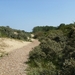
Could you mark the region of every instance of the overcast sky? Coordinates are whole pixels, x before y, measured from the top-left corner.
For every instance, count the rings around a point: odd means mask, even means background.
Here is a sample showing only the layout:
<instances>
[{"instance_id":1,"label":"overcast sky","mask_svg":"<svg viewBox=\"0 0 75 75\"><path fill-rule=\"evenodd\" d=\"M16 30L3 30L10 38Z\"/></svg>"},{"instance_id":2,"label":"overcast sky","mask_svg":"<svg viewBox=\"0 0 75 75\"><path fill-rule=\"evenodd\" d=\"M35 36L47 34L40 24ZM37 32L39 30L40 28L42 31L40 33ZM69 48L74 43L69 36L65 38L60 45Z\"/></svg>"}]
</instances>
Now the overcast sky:
<instances>
[{"instance_id":1,"label":"overcast sky","mask_svg":"<svg viewBox=\"0 0 75 75\"><path fill-rule=\"evenodd\" d=\"M7 26L7 25L11 27L12 28L19 29L27 31L32 31L32 28L36 26L42 26L46 25L53 26L57 26L61 24L59 23L66 23L64 24L73 23L71 22L75 21L75 0L0 0L0 26Z\"/></svg>"}]
</instances>

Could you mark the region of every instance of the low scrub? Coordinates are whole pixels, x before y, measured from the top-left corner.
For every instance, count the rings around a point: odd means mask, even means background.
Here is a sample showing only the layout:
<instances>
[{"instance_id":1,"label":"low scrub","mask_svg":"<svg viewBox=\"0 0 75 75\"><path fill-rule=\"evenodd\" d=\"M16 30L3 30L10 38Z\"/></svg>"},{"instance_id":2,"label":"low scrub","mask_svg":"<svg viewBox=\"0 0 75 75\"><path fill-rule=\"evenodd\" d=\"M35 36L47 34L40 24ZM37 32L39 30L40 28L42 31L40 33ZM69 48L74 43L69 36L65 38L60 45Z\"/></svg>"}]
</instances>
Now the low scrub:
<instances>
[{"instance_id":1,"label":"low scrub","mask_svg":"<svg viewBox=\"0 0 75 75\"><path fill-rule=\"evenodd\" d=\"M55 30L50 30L44 33L43 36L40 37L39 40L41 42L39 46L34 48L33 51L32 50L29 54L29 58L27 63L28 65L27 71L27 75L75 75L75 28L71 26L75 26L73 25L64 26L66 25L61 25ZM62 29L65 28L64 30ZM64 33L65 32L67 33Z\"/></svg>"}]
</instances>

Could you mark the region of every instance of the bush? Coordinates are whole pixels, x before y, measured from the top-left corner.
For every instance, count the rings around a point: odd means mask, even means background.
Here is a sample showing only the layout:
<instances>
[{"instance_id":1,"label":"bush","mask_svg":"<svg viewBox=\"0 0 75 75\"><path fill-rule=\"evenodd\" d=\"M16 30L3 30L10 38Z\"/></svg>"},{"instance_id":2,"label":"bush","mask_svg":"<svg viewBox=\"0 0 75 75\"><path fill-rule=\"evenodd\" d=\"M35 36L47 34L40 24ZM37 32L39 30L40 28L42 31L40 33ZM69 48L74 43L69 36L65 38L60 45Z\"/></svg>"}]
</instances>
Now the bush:
<instances>
[{"instance_id":1,"label":"bush","mask_svg":"<svg viewBox=\"0 0 75 75\"><path fill-rule=\"evenodd\" d=\"M26 40L27 41L29 36L30 37L31 37L30 34L31 33L26 32L23 30L19 30L13 29L8 26L4 27L5 26L0 26L0 37L5 37L17 39L22 40Z\"/></svg>"},{"instance_id":2,"label":"bush","mask_svg":"<svg viewBox=\"0 0 75 75\"><path fill-rule=\"evenodd\" d=\"M44 31L43 35L41 36L40 34L39 41L41 42L39 46L33 49L34 50L30 52L29 56L29 60L27 61L29 61L28 65L29 63L29 67L27 73L28 71L28 75L75 75L75 27L72 28L74 29L71 28L74 24L67 25L67 26L63 24L62 24L55 30L50 30L46 32Z\"/></svg>"}]
</instances>

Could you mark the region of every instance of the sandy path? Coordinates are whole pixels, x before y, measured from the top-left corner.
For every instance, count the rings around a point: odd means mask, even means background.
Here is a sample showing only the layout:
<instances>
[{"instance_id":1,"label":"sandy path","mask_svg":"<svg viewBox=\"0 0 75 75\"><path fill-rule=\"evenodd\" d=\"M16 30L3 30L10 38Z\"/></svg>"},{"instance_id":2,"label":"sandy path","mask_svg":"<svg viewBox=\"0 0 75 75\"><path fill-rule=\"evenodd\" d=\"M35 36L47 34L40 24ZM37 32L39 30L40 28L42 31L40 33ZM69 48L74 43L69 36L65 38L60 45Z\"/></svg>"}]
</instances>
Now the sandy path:
<instances>
[{"instance_id":1,"label":"sandy path","mask_svg":"<svg viewBox=\"0 0 75 75\"><path fill-rule=\"evenodd\" d=\"M31 42L19 40L15 39L17 40L14 39L6 38L0 38L0 51L4 52L8 52L7 53L18 48L18 49L30 43L31 43Z\"/></svg>"},{"instance_id":2,"label":"sandy path","mask_svg":"<svg viewBox=\"0 0 75 75\"><path fill-rule=\"evenodd\" d=\"M9 55L4 57L0 59L0 75L26 75L24 69L25 71L26 66L27 65L23 63L26 61L27 61L29 51L33 50L31 49L33 48L38 45L39 45L39 42L36 40L34 40L34 41L26 46L23 47L19 49L13 51L9 53Z\"/></svg>"}]
</instances>

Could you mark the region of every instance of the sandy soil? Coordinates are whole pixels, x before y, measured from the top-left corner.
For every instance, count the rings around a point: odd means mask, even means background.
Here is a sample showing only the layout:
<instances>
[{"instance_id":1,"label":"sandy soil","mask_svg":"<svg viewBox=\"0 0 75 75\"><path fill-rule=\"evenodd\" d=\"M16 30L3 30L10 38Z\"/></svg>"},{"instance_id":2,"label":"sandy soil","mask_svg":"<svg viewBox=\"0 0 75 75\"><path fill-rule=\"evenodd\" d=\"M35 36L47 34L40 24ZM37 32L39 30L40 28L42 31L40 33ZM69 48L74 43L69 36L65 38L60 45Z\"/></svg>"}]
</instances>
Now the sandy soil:
<instances>
[{"instance_id":1,"label":"sandy soil","mask_svg":"<svg viewBox=\"0 0 75 75\"><path fill-rule=\"evenodd\" d=\"M7 52L9 52L15 49L18 49L24 46L29 44L31 42L21 41L22 40L17 40L6 38L0 38L0 51Z\"/></svg>"},{"instance_id":2,"label":"sandy soil","mask_svg":"<svg viewBox=\"0 0 75 75\"><path fill-rule=\"evenodd\" d=\"M38 40L34 40L34 41L30 43L27 45L25 43L25 46L21 48L14 50L8 53L10 54L7 56L2 57L0 60L0 75L26 75L25 68L26 70L27 66L24 62L26 62L28 57L29 52L33 49L31 48L35 48L34 47L39 45L39 44ZM15 41L14 45L16 43Z\"/></svg>"}]
</instances>

